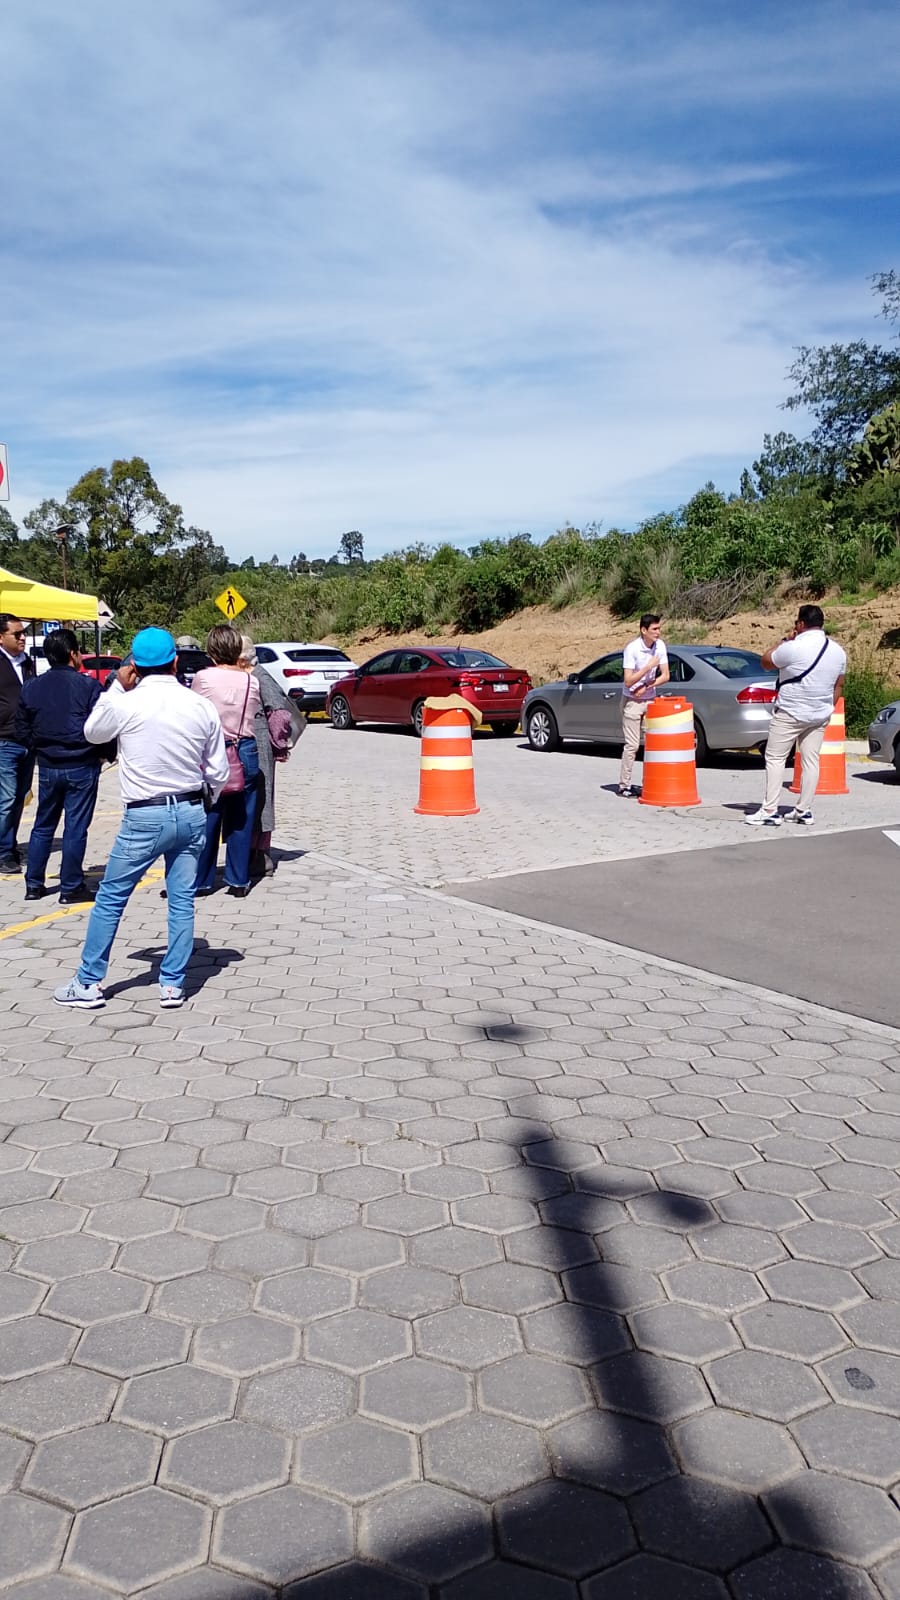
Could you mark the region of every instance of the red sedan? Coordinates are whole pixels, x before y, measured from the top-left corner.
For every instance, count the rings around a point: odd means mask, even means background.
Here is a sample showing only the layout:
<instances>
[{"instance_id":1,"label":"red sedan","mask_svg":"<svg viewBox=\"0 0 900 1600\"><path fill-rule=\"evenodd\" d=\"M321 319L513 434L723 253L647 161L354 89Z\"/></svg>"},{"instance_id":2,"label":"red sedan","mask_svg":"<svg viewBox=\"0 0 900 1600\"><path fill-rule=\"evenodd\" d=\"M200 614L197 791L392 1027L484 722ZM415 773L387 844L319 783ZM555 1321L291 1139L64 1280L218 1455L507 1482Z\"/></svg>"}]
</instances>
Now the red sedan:
<instances>
[{"instance_id":1,"label":"red sedan","mask_svg":"<svg viewBox=\"0 0 900 1600\"><path fill-rule=\"evenodd\" d=\"M104 686L111 675L117 672L122 663L122 657L117 655L100 655L88 654L82 656L81 672L94 677Z\"/></svg>"},{"instance_id":2,"label":"red sedan","mask_svg":"<svg viewBox=\"0 0 900 1600\"><path fill-rule=\"evenodd\" d=\"M362 721L410 725L420 736L425 698L457 693L477 707L496 735L513 735L518 727L523 700L532 683L528 674L477 648L397 648L385 651L330 687L325 708L335 729L345 730Z\"/></svg>"}]
</instances>

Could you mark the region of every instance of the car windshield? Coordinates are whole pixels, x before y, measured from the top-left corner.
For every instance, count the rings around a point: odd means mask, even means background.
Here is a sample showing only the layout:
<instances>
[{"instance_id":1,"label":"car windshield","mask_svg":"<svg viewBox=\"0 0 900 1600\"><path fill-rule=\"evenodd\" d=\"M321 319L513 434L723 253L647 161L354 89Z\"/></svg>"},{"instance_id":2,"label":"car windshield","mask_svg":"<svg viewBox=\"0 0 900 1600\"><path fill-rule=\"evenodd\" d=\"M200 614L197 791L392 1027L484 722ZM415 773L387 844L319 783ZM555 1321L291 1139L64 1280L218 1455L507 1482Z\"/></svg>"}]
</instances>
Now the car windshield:
<instances>
[{"instance_id":1,"label":"car windshield","mask_svg":"<svg viewBox=\"0 0 900 1600\"><path fill-rule=\"evenodd\" d=\"M760 656L751 652L731 649L721 649L699 653L698 658L727 678L737 678L755 677L768 672L763 666Z\"/></svg>"},{"instance_id":2,"label":"car windshield","mask_svg":"<svg viewBox=\"0 0 900 1600\"><path fill-rule=\"evenodd\" d=\"M312 660L326 662L349 663L350 658L343 652L336 649L324 647L303 649L289 649L284 652L288 659L296 662Z\"/></svg>"},{"instance_id":3,"label":"car windshield","mask_svg":"<svg viewBox=\"0 0 900 1600\"><path fill-rule=\"evenodd\" d=\"M451 667L468 669L475 668L506 668L508 664L488 653L477 649L462 648L462 649L443 651L439 652L441 660Z\"/></svg>"}]
</instances>

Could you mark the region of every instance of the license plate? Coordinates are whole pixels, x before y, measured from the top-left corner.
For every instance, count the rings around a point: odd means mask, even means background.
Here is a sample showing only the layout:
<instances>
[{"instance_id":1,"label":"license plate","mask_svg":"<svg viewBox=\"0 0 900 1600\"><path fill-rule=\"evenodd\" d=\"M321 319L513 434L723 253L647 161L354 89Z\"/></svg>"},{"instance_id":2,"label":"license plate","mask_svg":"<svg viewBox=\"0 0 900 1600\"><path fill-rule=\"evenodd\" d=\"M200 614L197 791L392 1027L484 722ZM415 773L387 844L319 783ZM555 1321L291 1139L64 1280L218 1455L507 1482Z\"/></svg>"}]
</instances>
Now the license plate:
<instances>
[{"instance_id":1,"label":"license plate","mask_svg":"<svg viewBox=\"0 0 900 1600\"><path fill-rule=\"evenodd\" d=\"M344 675L339 671L325 671L322 676L328 680L337 681Z\"/></svg>"},{"instance_id":2,"label":"license plate","mask_svg":"<svg viewBox=\"0 0 900 1600\"><path fill-rule=\"evenodd\" d=\"M492 686L495 693L500 694L504 694L509 692L509 685L505 683L497 683Z\"/></svg>"}]
</instances>

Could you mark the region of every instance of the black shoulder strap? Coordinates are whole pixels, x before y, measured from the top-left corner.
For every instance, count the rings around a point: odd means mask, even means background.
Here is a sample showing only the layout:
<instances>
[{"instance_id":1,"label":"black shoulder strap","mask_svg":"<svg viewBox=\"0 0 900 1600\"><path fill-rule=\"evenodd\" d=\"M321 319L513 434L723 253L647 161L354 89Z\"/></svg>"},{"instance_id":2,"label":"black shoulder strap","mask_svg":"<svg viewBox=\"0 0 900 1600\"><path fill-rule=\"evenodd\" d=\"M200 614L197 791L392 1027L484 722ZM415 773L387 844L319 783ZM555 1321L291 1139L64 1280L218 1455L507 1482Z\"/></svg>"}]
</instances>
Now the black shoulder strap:
<instances>
[{"instance_id":1,"label":"black shoulder strap","mask_svg":"<svg viewBox=\"0 0 900 1600\"><path fill-rule=\"evenodd\" d=\"M827 650L830 640L826 637L825 642L817 655L807 668L796 677L784 680L779 677L776 687L779 692L783 687L800 683L818 664Z\"/></svg>"}]
</instances>

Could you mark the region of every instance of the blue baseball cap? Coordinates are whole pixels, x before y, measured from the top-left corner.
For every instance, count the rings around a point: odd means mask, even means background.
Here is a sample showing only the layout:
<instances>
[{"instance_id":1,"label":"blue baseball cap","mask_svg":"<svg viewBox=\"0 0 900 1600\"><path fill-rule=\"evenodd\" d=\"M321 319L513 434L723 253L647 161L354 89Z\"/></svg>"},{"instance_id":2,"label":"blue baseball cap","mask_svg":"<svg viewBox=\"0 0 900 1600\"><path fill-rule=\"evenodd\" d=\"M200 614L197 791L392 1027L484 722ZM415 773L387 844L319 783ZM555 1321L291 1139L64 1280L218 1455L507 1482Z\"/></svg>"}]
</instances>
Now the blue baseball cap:
<instances>
[{"instance_id":1,"label":"blue baseball cap","mask_svg":"<svg viewBox=\"0 0 900 1600\"><path fill-rule=\"evenodd\" d=\"M132 646L132 658L138 668L162 667L174 661L177 652L174 639L169 632L161 628L151 626L141 630L135 635Z\"/></svg>"}]
</instances>

